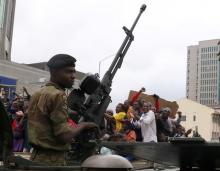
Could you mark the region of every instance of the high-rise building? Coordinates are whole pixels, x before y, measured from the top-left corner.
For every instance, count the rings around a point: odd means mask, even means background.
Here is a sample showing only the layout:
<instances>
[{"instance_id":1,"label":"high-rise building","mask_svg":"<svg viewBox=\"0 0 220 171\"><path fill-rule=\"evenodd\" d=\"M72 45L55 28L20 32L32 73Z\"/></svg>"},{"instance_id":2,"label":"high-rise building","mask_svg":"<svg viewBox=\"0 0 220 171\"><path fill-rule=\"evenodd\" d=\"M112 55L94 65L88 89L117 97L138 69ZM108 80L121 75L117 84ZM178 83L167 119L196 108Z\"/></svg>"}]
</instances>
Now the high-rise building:
<instances>
[{"instance_id":1,"label":"high-rise building","mask_svg":"<svg viewBox=\"0 0 220 171\"><path fill-rule=\"evenodd\" d=\"M219 47L218 43L220 39L215 39L213 40L209 40L201 41L197 44L199 45L188 46L187 51L187 68L186 91L186 97L191 100L196 101L201 104L214 107L220 105L220 68L219 64L220 64L218 55L217 54L220 50L220 45Z\"/></svg>"},{"instance_id":2,"label":"high-rise building","mask_svg":"<svg viewBox=\"0 0 220 171\"><path fill-rule=\"evenodd\" d=\"M11 61L11 53L12 37L13 31L14 17L16 0L0 0L0 59Z\"/></svg>"}]
</instances>

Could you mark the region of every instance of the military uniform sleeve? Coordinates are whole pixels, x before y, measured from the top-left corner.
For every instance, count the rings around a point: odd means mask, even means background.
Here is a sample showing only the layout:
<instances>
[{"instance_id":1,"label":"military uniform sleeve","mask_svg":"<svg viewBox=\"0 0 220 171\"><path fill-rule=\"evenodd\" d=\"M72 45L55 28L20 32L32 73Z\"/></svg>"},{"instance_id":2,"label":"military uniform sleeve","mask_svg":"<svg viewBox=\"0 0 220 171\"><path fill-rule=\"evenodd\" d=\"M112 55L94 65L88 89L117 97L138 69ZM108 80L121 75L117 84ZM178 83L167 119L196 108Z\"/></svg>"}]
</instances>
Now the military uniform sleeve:
<instances>
[{"instance_id":1,"label":"military uniform sleeve","mask_svg":"<svg viewBox=\"0 0 220 171\"><path fill-rule=\"evenodd\" d=\"M50 118L52 125L53 131L55 136L59 136L63 134L66 134L71 133L73 128L68 124L68 119L67 108L66 97L64 95L60 94L57 95L51 99L52 103L51 102L52 111L50 113Z\"/></svg>"}]
</instances>

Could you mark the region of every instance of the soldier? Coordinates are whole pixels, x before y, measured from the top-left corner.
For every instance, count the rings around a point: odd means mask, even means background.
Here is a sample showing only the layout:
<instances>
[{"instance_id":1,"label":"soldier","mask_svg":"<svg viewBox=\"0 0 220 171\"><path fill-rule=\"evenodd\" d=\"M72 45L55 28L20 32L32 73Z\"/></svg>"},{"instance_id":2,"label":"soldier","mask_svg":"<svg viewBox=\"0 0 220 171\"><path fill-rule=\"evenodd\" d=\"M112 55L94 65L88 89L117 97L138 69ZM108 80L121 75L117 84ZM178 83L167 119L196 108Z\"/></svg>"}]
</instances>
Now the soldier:
<instances>
[{"instance_id":1,"label":"soldier","mask_svg":"<svg viewBox=\"0 0 220 171\"><path fill-rule=\"evenodd\" d=\"M47 64L49 68L50 74L50 80L48 83L32 96L29 106L28 113L28 127L29 141L34 149L30 160L49 165L65 165L65 153L69 150L70 144L73 138L84 130L89 129L96 127L95 123L87 122L83 122L78 124L77 128L73 128L68 124L67 105L66 99L65 88L71 88L74 82L76 70L75 69L75 65L76 59L69 55L63 54L59 54L54 56L49 60Z\"/></svg>"}]
</instances>

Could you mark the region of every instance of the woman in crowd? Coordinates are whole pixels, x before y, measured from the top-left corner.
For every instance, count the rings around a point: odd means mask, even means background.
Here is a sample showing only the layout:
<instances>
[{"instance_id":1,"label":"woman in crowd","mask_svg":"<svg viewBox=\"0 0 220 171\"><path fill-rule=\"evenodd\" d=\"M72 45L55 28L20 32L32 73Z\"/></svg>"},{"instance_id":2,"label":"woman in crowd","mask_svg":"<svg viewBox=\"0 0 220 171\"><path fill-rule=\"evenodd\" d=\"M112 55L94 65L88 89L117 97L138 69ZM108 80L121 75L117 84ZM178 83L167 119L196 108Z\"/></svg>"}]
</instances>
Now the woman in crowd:
<instances>
[{"instance_id":1,"label":"woman in crowd","mask_svg":"<svg viewBox=\"0 0 220 171\"><path fill-rule=\"evenodd\" d=\"M21 152L23 151L24 143L24 123L23 121L24 117L24 113L21 111L17 111L16 114L16 118L14 120L12 126L13 124L13 151L16 152Z\"/></svg>"},{"instance_id":2,"label":"woman in crowd","mask_svg":"<svg viewBox=\"0 0 220 171\"><path fill-rule=\"evenodd\" d=\"M105 112L105 117L109 118L110 119L115 121L115 132L118 133L119 133L124 130L122 130L124 122L128 121L126 119L126 117L125 108L123 104L121 103L119 103L116 107L116 112L113 116L106 113Z\"/></svg>"}]
</instances>

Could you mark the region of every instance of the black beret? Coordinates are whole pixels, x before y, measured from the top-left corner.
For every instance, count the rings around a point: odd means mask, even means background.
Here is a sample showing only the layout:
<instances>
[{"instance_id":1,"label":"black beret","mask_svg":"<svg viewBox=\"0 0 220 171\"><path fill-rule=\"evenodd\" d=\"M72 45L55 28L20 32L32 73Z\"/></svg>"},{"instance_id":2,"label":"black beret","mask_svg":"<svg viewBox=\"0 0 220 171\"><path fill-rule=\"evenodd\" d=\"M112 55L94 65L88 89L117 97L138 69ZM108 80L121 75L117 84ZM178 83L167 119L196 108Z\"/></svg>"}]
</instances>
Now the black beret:
<instances>
[{"instance_id":1,"label":"black beret","mask_svg":"<svg viewBox=\"0 0 220 171\"><path fill-rule=\"evenodd\" d=\"M69 55L65 54L58 54L54 56L47 62L47 67L48 65L49 69L60 69L66 67L75 67L75 65L76 59L73 57Z\"/></svg>"}]
</instances>

